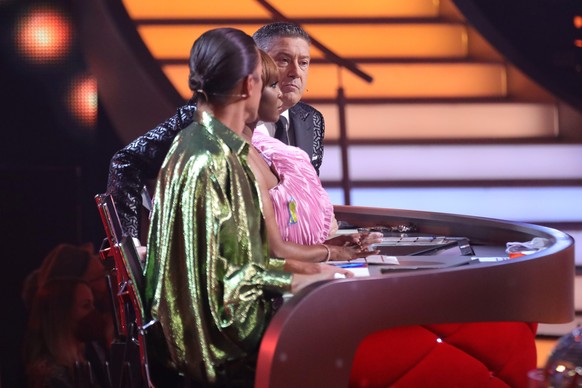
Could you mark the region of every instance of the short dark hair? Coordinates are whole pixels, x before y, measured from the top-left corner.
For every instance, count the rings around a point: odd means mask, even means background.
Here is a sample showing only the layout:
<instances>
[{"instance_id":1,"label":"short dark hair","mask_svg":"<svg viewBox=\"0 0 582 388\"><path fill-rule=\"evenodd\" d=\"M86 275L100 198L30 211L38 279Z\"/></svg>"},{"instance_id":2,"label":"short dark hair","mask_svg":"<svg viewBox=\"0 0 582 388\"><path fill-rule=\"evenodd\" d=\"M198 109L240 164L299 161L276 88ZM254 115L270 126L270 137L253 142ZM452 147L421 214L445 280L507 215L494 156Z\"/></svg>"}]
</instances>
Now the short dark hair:
<instances>
[{"instance_id":1,"label":"short dark hair","mask_svg":"<svg viewBox=\"0 0 582 388\"><path fill-rule=\"evenodd\" d=\"M264 51L269 51L271 48L271 42L272 38L289 37L303 38L308 44L312 43L308 34L300 25L288 22L273 22L265 25L260 28L253 34L253 38L257 46Z\"/></svg>"},{"instance_id":2,"label":"short dark hair","mask_svg":"<svg viewBox=\"0 0 582 388\"><path fill-rule=\"evenodd\" d=\"M217 28L204 33L194 42L190 54L189 65L190 69L189 80L189 87L194 93L194 100L200 99L200 94L210 102L225 102L229 93L238 82L254 72L259 60L259 55L256 45L251 37L238 29L230 28Z\"/></svg>"}]
</instances>

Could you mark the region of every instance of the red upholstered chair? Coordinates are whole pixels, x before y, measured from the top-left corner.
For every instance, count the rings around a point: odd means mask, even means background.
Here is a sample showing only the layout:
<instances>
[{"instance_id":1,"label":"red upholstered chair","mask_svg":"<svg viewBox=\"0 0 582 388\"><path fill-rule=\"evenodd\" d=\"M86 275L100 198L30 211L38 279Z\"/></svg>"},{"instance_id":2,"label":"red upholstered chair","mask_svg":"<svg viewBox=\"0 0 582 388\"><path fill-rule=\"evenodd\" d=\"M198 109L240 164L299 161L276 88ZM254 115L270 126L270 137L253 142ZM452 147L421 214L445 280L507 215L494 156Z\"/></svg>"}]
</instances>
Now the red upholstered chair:
<instances>
[{"instance_id":1,"label":"red upholstered chair","mask_svg":"<svg viewBox=\"0 0 582 388\"><path fill-rule=\"evenodd\" d=\"M421 325L394 328L377 332L367 336L358 347L355 354L350 377L350 387L366 388L381 387L527 387L527 371L536 368L535 333L538 325L519 322L488 322L476 323Z\"/></svg>"}]
</instances>

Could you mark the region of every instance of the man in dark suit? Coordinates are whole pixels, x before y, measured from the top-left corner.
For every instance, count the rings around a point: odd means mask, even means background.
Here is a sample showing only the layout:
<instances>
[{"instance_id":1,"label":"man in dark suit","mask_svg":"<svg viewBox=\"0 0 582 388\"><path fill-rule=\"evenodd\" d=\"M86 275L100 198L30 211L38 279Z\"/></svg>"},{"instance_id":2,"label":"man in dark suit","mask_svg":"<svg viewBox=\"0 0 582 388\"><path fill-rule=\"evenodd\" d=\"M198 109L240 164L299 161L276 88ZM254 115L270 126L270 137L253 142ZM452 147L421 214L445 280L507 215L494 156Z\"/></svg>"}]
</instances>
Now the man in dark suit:
<instances>
[{"instance_id":1,"label":"man in dark suit","mask_svg":"<svg viewBox=\"0 0 582 388\"><path fill-rule=\"evenodd\" d=\"M319 173L323 155L323 142L325 126L322 114L307 104L301 102L306 86L310 60L310 39L308 35L302 28L295 24L286 22L275 22L262 27L253 34L253 38L258 46L273 58L279 69L279 82L282 93L283 109L280 120L275 124L264 124L270 134L287 144L296 146L307 152L315 169Z\"/></svg>"},{"instance_id":2,"label":"man in dark suit","mask_svg":"<svg viewBox=\"0 0 582 388\"><path fill-rule=\"evenodd\" d=\"M304 93L309 64L309 37L305 31L295 24L276 22L261 27L253 36L258 46L271 55L280 69L281 86L284 111L281 116L288 120L285 126L282 119L276 124L270 123L273 135L286 143L300 147L307 152L315 169L319 173L323 155L324 120L321 113L310 106L299 101ZM147 182L156 178L165 157L175 136L194 121L196 107L190 101L185 105L180 107L175 115L148 132L133 141L114 155L111 160L107 186L107 190L113 197L124 231L137 239L140 231L140 209L143 202L142 191ZM141 245L139 240L133 240L137 246ZM279 126L279 132L274 128Z\"/></svg>"}]
</instances>

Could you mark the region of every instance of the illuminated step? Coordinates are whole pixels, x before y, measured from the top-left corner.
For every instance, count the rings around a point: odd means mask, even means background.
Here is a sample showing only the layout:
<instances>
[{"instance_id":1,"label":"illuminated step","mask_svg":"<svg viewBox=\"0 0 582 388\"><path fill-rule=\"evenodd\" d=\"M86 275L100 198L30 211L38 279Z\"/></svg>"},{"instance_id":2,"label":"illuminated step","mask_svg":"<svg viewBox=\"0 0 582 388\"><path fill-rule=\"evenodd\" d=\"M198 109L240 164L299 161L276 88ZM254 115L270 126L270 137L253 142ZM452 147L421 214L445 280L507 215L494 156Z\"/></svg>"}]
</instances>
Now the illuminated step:
<instances>
[{"instance_id":1,"label":"illuminated step","mask_svg":"<svg viewBox=\"0 0 582 388\"><path fill-rule=\"evenodd\" d=\"M376 145L349 145L348 158L351 182L399 182L398 186L405 187L407 182L418 183L424 181L436 182L441 181L492 181L494 186L510 185L516 181L582 180L582 144L416 144L404 145L390 144ZM342 174L342 165L339 145L326 145L320 176L323 181L340 181Z\"/></svg>"},{"instance_id":2,"label":"illuminated step","mask_svg":"<svg viewBox=\"0 0 582 388\"><path fill-rule=\"evenodd\" d=\"M269 0L271 5L288 18L335 17L372 17L376 18L385 17L437 17L439 10L439 0L390 0L386 1L368 0L364 1L338 0L330 4L329 0L310 0L308 4L301 5L285 0ZM128 12L133 19L146 18L171 18L175 19L196 18L271 18L271 14L255 0L228 0L209 2L200 2L189 0L175 0L162 2L149 0L122 0Z\"/></svg>"},{"instance_id":3,"label":"illuminated step","mask_svg":"<svg viewBox=\"0 0 582 388\"><path fill-rule=\"evenodd\" d=\"M343 87L348 98L483 98L500 98L506 96L506 67L500 63L436 63L392 64L367 64L358 66L374 78L374 82L370 84L347 71L343 71ZM336 66L323 64L311 64L309 76L306 98L334 98L337 92L338 82L338 72ZM164 72L177 90L187 99L191 94L187 86L188 69L187 65L167 65L162 67Z\"/></svg>"},{"instance_id":4,"label":"illuminated step","mask_svg":"<svg viewBox=\"0 0 582 388\"><path fill-rule=\"evenodd\" d=\"M506 220L539 223L579 222L582 217L582 209L579 205L579 199L582 195L582 187L555 186L547 187L509 187L471 187L467 188L453 187L436 188L432 187L391 188L359 188L351 190L351 205L373 207L400 209L468 215ZM333 204L343 204L343 190L336 188L325 188Z\"/></svg>"},{"instance_id":5,"label":"illuminated step","mask_svg":"<svg viewBox=\"0 0 582 388\"><path fill-rule=\"evenodd\" d=\"M347 71L343 71L343 85L346 97L359 98L381 97L388 98L422 98L504 97L506 93L506 75L505 66L500 63L428 63L406 64L394 63L392 64L370 64L360 65L359 68L374 78L373 84L368 83ZM310 98L324 98L335 97L338 84L336 65L312 65L310 69L308 87Z\"/></svg>"},{"instance_id":6,"label":"illuminated step","mask_svg":"<svg viewBox=\"0 0 582 388\"><path fill-rule=\"evenodd\" d=\"M381 58L465 58L467 54L467 30L465 25L456 23L422 23L404 24L385 24L379 25L361 24L303 25L309 34L337 54L346 58L370 57ZM148 25L138 27L138 31L153 56L159 60L180 58L187 62L190 49L195 39L207 30L217 27L216 25ZM242 30L251 35L260 27L258 23L257 25L228 25ZM319 58L323 56L319 50L312 48L312 58Z\"/></svg>"},{"instance_id":7,"label":"illuminated step","mask_svg":"<svg viewBox=\"0 0 582 388\"><path fill-rule=\"evenodd\" d=\"M353 140L380 139L390 140L451 139L492 139L552 137L558 132L556 107L552 104L519 102L505 102L503 103L393 103L364 105L350 104L346 107L346 119L348 138ZM326 124L325 140L337 140L339 136L338 106L330 104L320 104L314 106L323 113Z\"/></svg>"},{"instance_id":8,"label":"illuminated step","mask_svg":"<svg viewBox=\"0 0 582 388\"><path fill-rule=\"evenodd\" d=\"M349 147L348 157L351 182L359 185L351 191L352 205L420 210L472 215L527 222L576 222L582 218L582 207L578 205L582 190L581 185L561 185L554 180L582 180L582 146L578 144L521 144L444 145L427 144L423 145L353 145ZM326 145L320 177L324 183L341 180L342 175L340 150L338 146ZM333 203L343 205L343 190L336 187L325 187ZM456 185L435 187L433 182L439 181L469 182L466 187ZM519 180L537 182L537 185L517 184ZM387 188L378 187L378 182L388 182ZM364 187L368 181L373 187ZM472 181L482 182L476 186ZM426 186L421 185L423 181L427 181ZM547 187L542 183L547 180ZM486 181L493 182L489 186Z\"/></svg>"}]
</instances>

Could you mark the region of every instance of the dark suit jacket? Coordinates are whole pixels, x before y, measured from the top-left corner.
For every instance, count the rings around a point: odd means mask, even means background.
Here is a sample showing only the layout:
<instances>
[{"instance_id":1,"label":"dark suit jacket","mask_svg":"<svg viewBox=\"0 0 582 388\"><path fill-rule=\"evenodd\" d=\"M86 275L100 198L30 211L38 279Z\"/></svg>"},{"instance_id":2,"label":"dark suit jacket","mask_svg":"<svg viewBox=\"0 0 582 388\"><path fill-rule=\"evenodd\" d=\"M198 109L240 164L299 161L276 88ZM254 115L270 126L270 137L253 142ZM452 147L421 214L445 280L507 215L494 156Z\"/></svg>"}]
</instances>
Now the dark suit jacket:
<instances>
[{"instance_id":1,"label":"dark suit jacket","mask_svg":"<svg viewBox=\"0 0 582 388\"><path fill-rule=\"evenodd\" d=\"M290 137L295 140L292 144L304 150L308 155L319 176L319 171L323 157L323 143L325 128L324 120L322 114L314 108L307 104L300 102L288 110L290 121L289 127Z\"/></svg>"},{"instance_id":2,"label":"dark suit jacket","mask_svg":"<svg viewBox=\"0 0 582 388\"><path fill-rule=\"evenodd\" d=\"M162 164L177 133L188 126L194 121L195 105L188 104L178 108L176 114L150 131L141 136L119 151L111 158L107 187L107 192L112 195L125 233L137 238L140 230L139 220L142 201L142 190L148 181L156 179ZM300 102L289 110L290 123L289 130L293 131L296 141L296 145L306 151L310 157L313 165L318 173L323 157L324 120L320 112L308 105Z\"/></svg>"}]
</instances>

